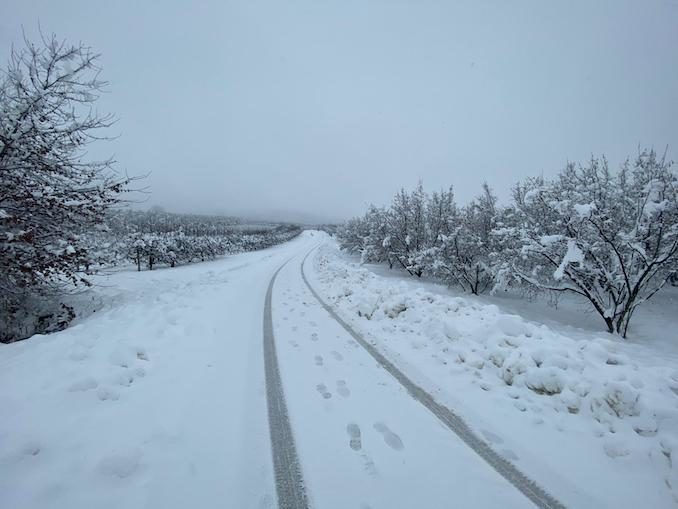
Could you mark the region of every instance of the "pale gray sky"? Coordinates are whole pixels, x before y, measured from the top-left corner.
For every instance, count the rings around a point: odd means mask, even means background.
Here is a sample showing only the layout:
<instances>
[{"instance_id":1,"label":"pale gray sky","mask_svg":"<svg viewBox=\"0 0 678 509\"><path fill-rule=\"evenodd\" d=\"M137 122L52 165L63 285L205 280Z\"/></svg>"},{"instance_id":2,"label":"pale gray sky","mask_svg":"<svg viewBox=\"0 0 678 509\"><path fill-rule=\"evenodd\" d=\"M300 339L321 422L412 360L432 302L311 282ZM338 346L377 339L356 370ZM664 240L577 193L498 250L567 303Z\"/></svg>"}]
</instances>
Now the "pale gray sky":
<instances>
[{"instance_id":1,"label":"pale gray sky","mask_svg":"<svg viewBox=\"0 0 678 509\"><path fill-rule=\"evenodd\" d=\"M20 42L22 24L30 35L40 23L44 31L87 44L102 53L103 78L110 81L110 92L102 99L102 109L117 113L120 138L106 146L130 173L153 172L147 181L153 192L149 202L177 211L248 213L292 211L320 218L342 218L362 212L368 201L385 205L400 186L413 187L420 177L428 189L454 184L460 203L475 195L485 179L505 198L510 184L527 175L553 173L570 160L585 160L592 153L606 153L615 164L640 146L654 146L678 158L678 1L424 1L226 1L192 2L184 1L4 0L0 20L0 55L5 62L11 41Z\"/></svg>"}]
</instances>

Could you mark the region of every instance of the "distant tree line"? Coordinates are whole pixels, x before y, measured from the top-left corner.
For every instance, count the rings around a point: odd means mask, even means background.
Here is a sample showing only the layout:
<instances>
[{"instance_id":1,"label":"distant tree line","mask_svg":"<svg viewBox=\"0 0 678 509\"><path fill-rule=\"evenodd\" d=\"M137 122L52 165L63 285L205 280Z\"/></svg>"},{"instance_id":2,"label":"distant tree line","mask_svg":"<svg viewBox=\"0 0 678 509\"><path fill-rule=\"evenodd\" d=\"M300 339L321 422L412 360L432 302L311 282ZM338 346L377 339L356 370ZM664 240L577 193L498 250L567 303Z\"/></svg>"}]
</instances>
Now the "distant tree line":
<instances>
[{"instance_id":1,"label":"distant tree line","mask_svg":"<svg viewBox=\"0 0 678 509\"><path fill-rule=\"evenodd\" d=\"M92 272L99 268L131 263L140 271L144 269L152 270L159 266L173 267L184 264L212 259L223 255L263 249L289 240L301 233L301 227L291 224L247 224L236 218L217 216L204 216L192 214L178 214L156 211L140 211L125 210L112 212L107 215L104 228L87 235L90 248L87 263L81 268L86 272Z\"/></svg>"},{"instance_id":2,"label":"distant tree line","mask_svg":"<svg viewBox=\"0 0 678 509\"><path fill-rule=\"evenodd\" d=\"M678 177L671 163L651 150L645 150L634 161L627 160L618 171L611 171L605 158L593 158L584 165L569 164L553 179L529 178L513 186L511 204L500 205L491 188L485 184L480 195L465 206L456 205L452 188L427 194L420 183L411 193L401 189L389 207L369 207L364 216L348 221L337 234L341 247L350 252L360 254L364 262L382 262L402 268L414 276L427 275L475 294L513 287L529 290L576 294L587 300L606 325L608 331L626 337L630 321L636 309L668 283L678 284Z\"/></svg>"}]
</instances>

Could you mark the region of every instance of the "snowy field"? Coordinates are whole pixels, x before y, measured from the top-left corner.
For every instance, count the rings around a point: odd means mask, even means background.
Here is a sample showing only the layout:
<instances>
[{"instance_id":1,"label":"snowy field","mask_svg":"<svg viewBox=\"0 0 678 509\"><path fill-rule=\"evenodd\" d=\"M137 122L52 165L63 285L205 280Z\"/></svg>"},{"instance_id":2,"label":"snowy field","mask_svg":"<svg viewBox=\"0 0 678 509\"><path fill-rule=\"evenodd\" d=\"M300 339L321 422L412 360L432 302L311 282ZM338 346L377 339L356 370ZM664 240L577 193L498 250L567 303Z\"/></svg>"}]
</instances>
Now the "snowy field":
<instances>
[{"instance_id":1,"label":"snowy field","mask_svg":"<svg viewBox=\"0 0 678 509\"><path fill-rule=\"evenodd\" d=\"M0 404L3 410L0 428L0 507L7 509L50 508L117 508L256 507L273 494L261 357L261 307L269 278L290 249L288 245L189 266L146 272L119 272L97 281L101 285L89 295L97 304L97 312L61 332L0 347Z\"/></svg>"},{"instance_id":2,"label":"snowy field","mask_svg":"<svg viewBox=\"0 0 678 509\"><path fill-rule=\"evenodd\" d=\"M350 324L422 388L460 415L495 450L568 507L675 507L678 502L678 474L674 464L678 449L678 370L676 366L676 319L667 312L657 342L619 339L562 324L553 310L544 325L528 304L506 299L507 307L451 294L447 289L409 279L378 275L343 255L324 233L308 232L283 245L194 265L146 272L122 271L99 277L96 288L78 298L81 317L65 331L0 347L0 506L4 509L61 508L149 508L222 507L266 509L276 507L276 489L268 427L262 337L265 295L272 277L282 265L272 290L272 319L281 377L311 507L368 509L474 507L534 507L527 499L411 397L322 307L302 280L302 269L312 286ZM511 305L524 307L529 321L507 311Z\"/></svg>"},{"instance_id":3,"label":"snowy field","mask_svg":"<svg viewBox=\"0 0 678 509\"><path fill-rule=\"evenodd\" d=\"M341 315L414 379L435 394L437 398L464 417L500 452L571 507L674 507L678 502L678 469L674 462L678 452L678 340L675 293L670 289L638 313L634 337L627 342L602 332L592 332L601 324L579 310L578 304L564 300L557 311L540 302L460 296L432 283L422 283L379 266L362 267L331 244L323 246L314 262L315 283ZM542 312L548 325L539 321ZM529 320L516 314L523 311Z\"/></svg>"}]
</instances>

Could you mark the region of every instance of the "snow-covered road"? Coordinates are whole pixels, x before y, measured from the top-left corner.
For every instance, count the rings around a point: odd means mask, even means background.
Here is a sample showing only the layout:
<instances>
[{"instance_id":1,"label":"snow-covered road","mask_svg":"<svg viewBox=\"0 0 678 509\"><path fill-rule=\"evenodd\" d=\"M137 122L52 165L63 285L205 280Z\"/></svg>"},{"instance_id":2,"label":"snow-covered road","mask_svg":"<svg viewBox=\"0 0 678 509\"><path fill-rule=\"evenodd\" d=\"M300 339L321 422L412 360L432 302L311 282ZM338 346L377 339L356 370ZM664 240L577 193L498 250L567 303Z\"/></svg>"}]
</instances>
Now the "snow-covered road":
<instances>
[{"instance_id":1,"label":"snow-covered road","mask_svg":"<svg viewBox=\"0 0 678 509\"><path fill-rule=\"evenodd\" d=\"M301 267L305 256L324 239L321 234L308 232L293 241L271 249L191 266L148 272L120 272L101 280L89 303L98 311L62 332L0 347L0 507L11 509L48 508L169 508L202 507L265 508L298 506L298 499L277 498L276 483L290 482L273 463L267 413L267 393L262 328L267 290L276 271L282 266L270 291L272 329L282 390L277 397L283 396L295 444L285 443L298 456L300 481L310 506L320 509L355 508L533 507L532 503L417 401L323 308L303 281Z\"/></svg>"},{"instance_id":2,"label":"snow-covered road","mask_svg":"<svg viewBox=\"0 0 678 509\"><path fill-rule=\"evenodd\" d=\"M456 505L460 507L532 507L532 503L426 409L323 308L303 281L301 268L305 256L296 256L282 268L273 290L273 323L284 388L303 473L312 506L320 508L406 508L418 506L440 508ZM545 499L543 507L557 507Z\"/></svg>"}]
</instances>

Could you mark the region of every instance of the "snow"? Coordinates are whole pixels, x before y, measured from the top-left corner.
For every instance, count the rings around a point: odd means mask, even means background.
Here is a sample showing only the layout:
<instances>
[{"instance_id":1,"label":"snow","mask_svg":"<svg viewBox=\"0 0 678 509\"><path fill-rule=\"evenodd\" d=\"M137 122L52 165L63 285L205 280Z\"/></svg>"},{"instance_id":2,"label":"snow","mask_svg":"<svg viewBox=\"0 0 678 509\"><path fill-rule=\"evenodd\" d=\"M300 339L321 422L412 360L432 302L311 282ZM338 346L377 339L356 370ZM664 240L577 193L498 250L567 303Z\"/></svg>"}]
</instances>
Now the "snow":
<instances>
[{"instance_id":1,"label":"snow","mask_svg":"<svg viewBox=\"0 0 678 509\"><path fill-rule=\"evenodd\" d=\"M539 195L541 191L540 189L531 189L525 193L524 198L523 198L525 203L532 203Z\"/></svg>"},{"instance_id":2,"label":"snow","mask_svg":"<svg viewBox=\"0 0 678 509\"><path fill-rule=\"evenodd\" d=\"M653 216L658 214L666 210L670 207L671 203L667 200L660 201L648 201L645 205L643 209L643 213L647 216Z\"/></svg>"},{"instance_id":3,"label":"snow","mask_svg":"<svg viewBox=\"0 0 678 509\"><path fill-rule=\"evenodd\" d=\"M406 509L414 507L443 508L452 506L488 508L495 507L500 499L502 507L532 507L531 503L416 401L322 308L306 287L300 275L302 257L297 257L282 269L273 291L273 319L282 378L305 480L313 506L321 509L372 508ZM310 278L314 280L312 256L304 268ZM350 288L338 288L338 292L362 291L358 285ZM392 313L405 313L394 299ZM364 302L364 312L369 314L375 303Z\"/></svg>"},{"instance_id":4,"label":"snow","mask_svg":"<svg viewBox=\"0 0 678 509\"><path fill-rule=\"evenodd\" d=\"M584 217L589 216L592 212L596 210L596 206L595 203L589 203L587 204L574 204L573 207L575 211L579 216Z\"/></svg>"},{"instance_id":5,"label":"snow","mask_svg":"<svg viewBox=\"0 0 678 509\"><path fill-rule=\"evenodd\" d=\"M261 354L261 309L269 279L291 250L306 247L301 238L284 246L184 267L142 272L122 271L94 278L95 289L76 298L76 309L91 312L65 331L0 346L0 506L5 509L58 508L106 508L265 507L275 494L267 430Z\"/></svg>"},{"instance_id":6,"label":"snow","mask_svg":"<svg viewBox=\"0 0 678 509\"><path fill-rule=\"evenodd\" d=\"M560 241L564 238L562 235L545 235L540 238L540 242L543 246L547 246L551 245Z\"/></svg>"},{"instance_id":7,"label":"snow","mask_svg":"<svg viewBox=\"0 0 678 509\"><path fill-rule=\"evenodd\" d=\"M568 242L568 248L560 264L553 275L554 279L561 280L564 276L564 272L569 264L576 263L581 265L584 260L584 255L581 249L577 245L575 240L570 239Z\"/></svg>"},{"instance_id":8,"label":"snow","mask_svg":"<svg viewBox=\"0 0 678 509\"><path fill-rule=\"evenodd\" d=\"M467 298L412 280L378 276L346 258L326 236L309 232L281 246L183 267L141 272L121 271L95 277L95 288L72 299L80 317L65 331L0 347L0 505L3 509L64 508L221 507L274 508L275 488L267 420L262 351L262 306L271 275L286 261L273 289L273 318L280 368L301 465L311 500L317 508L494 507L530 507L529 502L421 406L336 323L313 298L301 279L302 259L321 240L323 245L306 260L305 271L312 285L332 304L340 315L437 400L462 416L492 447L569 507L674 507L676 502L678 438L678 347L660 349L675 328L675 305L662 308L656 337L646 345L559 326L536 304L515 304L520 314L534 313L545 321L532 321L477 298Z\"/></svg>"},{"instance_id":9,"label":"snow","mask_svg":"<svg viewBox=\"0 0 678 509\"><path fill-rule=\"evenodd\" d=\"M675 461L678 450L678 374L674 357L645 347L640 355L638 345L603 334L568 334L546 324L529 321L478 299L454 296L407 279L381 277L352 262L331 245L320 247L313 281L345 320L362 333L414 380L430 390L480 431L485 430L500 438L493 445L570 507L674 507L678 500L678 468ZM576 246L568 250L567 263L578 262ZM666 330L675 330L675 315L671 319Z\"/></svg>"}]
</instances>

